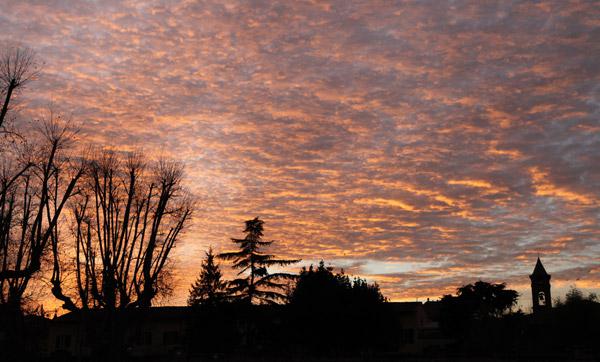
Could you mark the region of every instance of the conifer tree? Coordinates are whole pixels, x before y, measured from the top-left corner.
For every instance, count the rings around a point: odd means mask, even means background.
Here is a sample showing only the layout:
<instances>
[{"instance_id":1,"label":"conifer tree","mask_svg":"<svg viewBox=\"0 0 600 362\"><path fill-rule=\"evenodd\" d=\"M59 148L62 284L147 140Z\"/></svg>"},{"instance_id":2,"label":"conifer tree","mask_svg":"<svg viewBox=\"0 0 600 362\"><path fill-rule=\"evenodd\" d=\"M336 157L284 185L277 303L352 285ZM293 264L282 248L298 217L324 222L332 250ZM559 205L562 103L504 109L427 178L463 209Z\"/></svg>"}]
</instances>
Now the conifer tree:
<instances>
[{"instance_id":1,"label":"conifer tree","mask_svg":"<svg viewBox=\"0 0 600 362\"><path fill-rule=\"evenodd\" d=\"M218 254L219 258L233 261L233 268L239 270L238 276L242 276L230 282L229 292L237 299L246 303L271 304L284 301L288 298L283 292L288 285L286 281L295 279L297 275L285 273L269 273L267 268L273 266L286 266L298 262L299 260L276 259L274 255L262 253L261 248L271 245L274 241L262 241L264 221L257 217L245 222L245 231L246 235L244 239L231 238L232 242L238 245L240 251Z\"/></svg>"},{"instance_id":2,"label":"conifer tree","mask_svg":"<svg viewBox=\"0 0 600 362\"><path fill-rule=\"evenodd\" d=\"M213 306L224 302L227 300L226 289L227 283L222 280L222 274L218 264L215 264L214 260L215 256L211 247L209 249L205 254L205 258L202 263L199 276L191 287L189 296L187 302L189 306L212 305Z\"/></svg>"}]
</instances>

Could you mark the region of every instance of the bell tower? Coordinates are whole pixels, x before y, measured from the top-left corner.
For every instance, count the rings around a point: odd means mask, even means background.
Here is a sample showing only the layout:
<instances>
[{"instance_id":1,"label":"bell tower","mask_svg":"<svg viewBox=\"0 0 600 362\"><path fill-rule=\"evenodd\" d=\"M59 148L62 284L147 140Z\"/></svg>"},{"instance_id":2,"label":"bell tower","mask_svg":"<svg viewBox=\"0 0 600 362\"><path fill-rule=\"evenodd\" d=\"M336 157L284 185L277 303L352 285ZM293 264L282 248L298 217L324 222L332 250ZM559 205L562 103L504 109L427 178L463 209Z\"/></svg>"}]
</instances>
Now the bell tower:
<instances>
[{"instance_id":1,"label":"bell tower","mask_svg":"<svg viewBox=\"0 0 600 362\"><path fill-rule=\"evenodd\" d=\"M531 281L533 308L533 313L537 313L552 308L551 289L550 282L551 276L546 271L539 257L538 258L533 273L529 277Z\"/></svg>"}]
</instances>

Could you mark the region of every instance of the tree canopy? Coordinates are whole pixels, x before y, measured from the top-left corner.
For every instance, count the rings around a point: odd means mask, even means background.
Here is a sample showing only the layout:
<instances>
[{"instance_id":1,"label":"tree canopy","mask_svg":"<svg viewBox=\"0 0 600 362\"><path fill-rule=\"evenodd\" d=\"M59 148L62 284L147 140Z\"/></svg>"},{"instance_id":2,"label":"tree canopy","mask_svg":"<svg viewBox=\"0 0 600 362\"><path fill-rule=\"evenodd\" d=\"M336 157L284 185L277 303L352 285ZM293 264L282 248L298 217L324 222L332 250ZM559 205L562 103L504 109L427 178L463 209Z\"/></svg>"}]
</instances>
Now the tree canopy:
<instances>
[{"instance_id":1,"label":"tree canopy","mask_svg":"<svg viewBox=\"0 0 600 362\"><path fill-rule=\"evenodd\" d=\"M264 222L257 217L245 222L244 232L246 236L242 239L233 238L230 240L238 246L239 251L222 253L218 255L219 258L232 261L234 269L239 270L237 278L230 282L228 290L236 299L247 303L270 304L286 301L287 297L282 291L288 286L287 281L295 279L295 275L282 272L269 274L268 267L277 266L287 266L298 262L300 260L278 259L274 255L262 253L262 248L272 245L273 241L263 241Z\"/></svg>"},{"instance_id":2,"label":"tree canopy","mask_svg":"<svg viewBox=\"0 0 600 362\"><path fill-rule=\"evenodd\" d=\"M321 261L316 269L312 265L308 268L303 268L300 272L299 277L295 288L291 294L290 301L291 304L316 306L321 305L343 305L352 304L357 305L384 303L385 299L376 283L370 284L365 280L360 278L355 278L352 280L342 272L333 274L333 267L326 267L324 261Z\"/></svg>"},{"instance_id":3,"label":"tree canopy","mask_svg":"<svg viewBox=\"0 0 600 362\"><path fill-rule=\"evenodd\" d=\"M359 278L352 279L342 271L335 273L333 267L326 267L322 260L317 267L302 268L295 288L290 295L290 303L294 338L302 348L321 355L330 353L343 354L355 351L368 349L386 343L386 333L390 331L388 321L384 320L385 310L385 299L376 283L370 284L366 280ZM336 329L337 333L331 333L332 326Z\"/></svg>"},{"instance_id":4,"label":"tree canopy","mask_svg":"<svg viewBox=\"0 0 600 362\"><path fill-rule=\"evenodd\" d=\"M222 278L222 274L218 264L215 264L213 251L211 247L205 254L205 257L202 263L200 274L192 286L190 292L187 303L190 306L214 306L224 302L227 300L227 294L226 292L227 284Z\"/></svg>"},{"instance_id":5,"label":"tree canopy","mask_svg":"<svg viewBox=\"0 0 600 362\"><path fill-rule=\"evenodd\" d=\"M53 296L64 302L63 308L73 311L78 309L99 308L113 309L131 307L149 307L156 296L170 293L168 266L170 253L191 218L193 203L182 183L183 175L183 165L170 161L149 162L141 153L130 153L125 157L108 150L100 150L96 155L85 158L85 172L78 184L78 191L71 203L71 212L69 216L72 226L71 251L68 245L63 245L71 255L71 263L58 260L61 248L54 246L54 267L51 281ZM75 285L71 287L61 275L67 273L74 273Z\"/></svg>"},{"instance_id":6,"label":"tree canopy","mask_svg":"<svg viewBox=\"0 0 600 362\"><path fill-rule=\"evenodd\" d=\"M515 290L506 289L506 284L502 283L495 284L482 281L478 281L473 284L468 284L458 288L456 296L446 295L442 298L442 303L447 305L452 304L459 307L466 316L480 319L492 317L496 318L501 316L512 309L517 304L518 294Z\"/></svg>"}]
</instances>

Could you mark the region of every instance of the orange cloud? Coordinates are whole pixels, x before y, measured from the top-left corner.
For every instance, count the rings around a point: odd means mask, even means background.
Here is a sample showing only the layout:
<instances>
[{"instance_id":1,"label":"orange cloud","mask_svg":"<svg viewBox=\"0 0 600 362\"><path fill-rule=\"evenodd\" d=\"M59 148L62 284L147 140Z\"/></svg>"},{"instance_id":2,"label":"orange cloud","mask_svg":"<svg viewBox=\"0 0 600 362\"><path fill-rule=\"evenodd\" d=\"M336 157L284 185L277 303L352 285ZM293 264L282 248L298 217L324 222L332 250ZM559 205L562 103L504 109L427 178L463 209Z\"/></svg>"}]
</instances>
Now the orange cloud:
<instances>
[{"instance_id":1,"label":"orange cloud","mask_svg":"<svg viewBox=\"0 0 600 362\"><path fill-rule=\"evenodd\" d=\"M584 2L569 7L558 3L445 3L429 2L358 4L346 1L316 2L229 2L212 1L152 2L3 2L0 17L0 41L17 39L36 49L45 64L42 76L20 95L14 122L26 128L52 102L80 124L79 143L110 146L121 151L142 148L149 157L176 157L187 165L186 183L200 201L195 220L173 253L175 293L169 303L184 303L205 248L228 249L230 237L240 237L243 220L260 215L266 222L266 237L274 240L273 253L309 261L353 260L354 272L382 282L385 293L395 299L410 300L453 292L458 285L483 277L525 288L537 253L550 258L546 267L560 286L576 277L588 287L600 281L600 274L571 269L597 266L600 213L598 115L600 96L598 85L599 64L590 51L596 44L598 8ZM365 262L415 262L415 270L386 269L384 273L368 272Z\"/></svg>"},{"instance_id":2,"label":"orange cloud","mask_svg":"<svg viewBox=\"0 0 600 362\"><path fill-rule=\"evenodd\" d=\"M577 202L586 205L597 204L595 198L579 193L570 190L564 187L560 187L555 185L548 180L549 174L540 170L538 167L531 167L529 171L532 178L536 194L539 196L559 198L569 202Z\"/></svg>"}]
</instances>

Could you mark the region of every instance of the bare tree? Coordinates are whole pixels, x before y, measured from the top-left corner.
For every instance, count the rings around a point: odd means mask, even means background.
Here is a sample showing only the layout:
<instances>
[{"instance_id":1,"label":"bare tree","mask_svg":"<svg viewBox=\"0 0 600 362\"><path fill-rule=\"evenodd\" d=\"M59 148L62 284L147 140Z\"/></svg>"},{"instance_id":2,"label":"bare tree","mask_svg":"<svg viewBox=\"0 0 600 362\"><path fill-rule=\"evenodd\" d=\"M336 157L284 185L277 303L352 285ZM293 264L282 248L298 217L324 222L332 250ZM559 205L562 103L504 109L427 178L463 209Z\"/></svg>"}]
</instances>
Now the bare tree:
<instances>
[{"instance_id":1,"label":"bare tree","mask_svg":"<svg viewBox=\"0 0 600 362\"><path fill-rule=\"evenodd\" d=\"M9 45L0 50L0 95L3 99L2 107L0 111L0 129L4 126L5 120L11 100L19 89L23 87L39 73L39 69L35 53L32 49L25 47L11 46Z\"/></svg>"},{"instance_id":2,"label":"bare tree","mask_svg":"<svg viewBox=\"0 0 600 362\"><path fill-rule=\"evenodd\" d=\"M161 293L163 279L166 274L166 266L170 252L191 216L192 204L182 185L183 168L179 163L162 161L150 168L140 153L133 153L124 158L112 151L102 151L98 156L87 161L87 170L79 189L79 193L71 207L73 246L71 269L75 273L73 293L63 293L63 285L68 282L62 276L63 270L69 270L69 263L61 262L57 243L53 244L54 270L51 281L53 286L52 291L55 297L64 302L63 308L70 310L97 308L113 309L139 306L148 308L155 297Z\"/></svg>"},{"instance_id":3,"label":"bare tree","mask_svg":"<svg viewBox=\"0 0 600 362\"><path fill-rule=\"evenodd\" d=\"M2 151L0 182L0 304L17 309L21 308L21 302L26 289L32 277L40 270L43 256L51 239L58 233L58 221L66 206L67 200L72 196L76 183L83 173L81 168L72 168L68 159L64 157L64 151L74 134L71 127L61 122L60 118L51 114L50 120L41 122L41 134L36 145L23 144L20 151L14 152L4 149Z\"/></svg>"}]
</instances>

